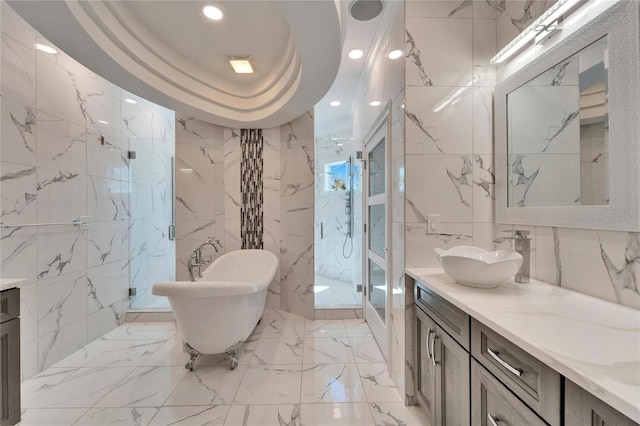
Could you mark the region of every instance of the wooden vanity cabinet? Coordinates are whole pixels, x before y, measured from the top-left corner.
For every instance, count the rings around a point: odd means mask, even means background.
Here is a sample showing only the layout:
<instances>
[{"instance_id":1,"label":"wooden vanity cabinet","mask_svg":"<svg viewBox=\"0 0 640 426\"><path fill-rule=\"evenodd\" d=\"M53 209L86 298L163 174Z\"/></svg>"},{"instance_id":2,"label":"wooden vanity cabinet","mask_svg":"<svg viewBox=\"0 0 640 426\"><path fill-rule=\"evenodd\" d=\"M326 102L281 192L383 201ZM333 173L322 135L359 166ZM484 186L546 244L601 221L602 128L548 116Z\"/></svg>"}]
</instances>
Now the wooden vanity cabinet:
<instances>
[{"instance_id":1,"label":"wooden vanity cabinet","mask_svg":"<svg viewBox=\"0 0 640 426\"><path fill-rule=\"evenodd\" d=\"M416 311L416 393L419 404L427 414L432 426L468 425L495 426L640 426L630 419L558 373L523 349L463 311L422 283L415 280L414 290Z\"/></svg>"},{"instance_id":2,"label":"wooden vanity cabinet","mask_svg":"<svg viewBox=\"0 0 640 426\"><path fill-rule=\"evenodd\" d=\"M416 330L417 353L416 364L416 385L417 395L420 404L426 412L433 425L461 426L470 424L470 354L459 342L450 335L432 318L419 307L416 311L417 315ZM442 316L446 312L456 312L456 322L462 316L466 315L445 301L436 299L437 303L429 305L430 311L434 310ZM467 325L469 320L467 315ZM466 328L468 333L468 324Z\"/></svg>"},{"instance_id":3,"label":"wooden vanity cabinet","mask_svg":"<svg viewBox=\"0 0 640 426\"><path fill-rule=\"evenodd\" d=\"M20 292L18 288L0 291L0 426L12 426L20 422L21 412L20 385Z\"/></svg>"},{"instance_id":4,"label":"wooden vanity cabinet","mask_svg":"<svg viewBox=\"0 0 640 426\"><path fill-rule=\"evenodd\" d=\"M564 402L565 410L565 426L640 426L633 421L569 380L565 378L565 398Z\"/></svg>"}]
</instances>

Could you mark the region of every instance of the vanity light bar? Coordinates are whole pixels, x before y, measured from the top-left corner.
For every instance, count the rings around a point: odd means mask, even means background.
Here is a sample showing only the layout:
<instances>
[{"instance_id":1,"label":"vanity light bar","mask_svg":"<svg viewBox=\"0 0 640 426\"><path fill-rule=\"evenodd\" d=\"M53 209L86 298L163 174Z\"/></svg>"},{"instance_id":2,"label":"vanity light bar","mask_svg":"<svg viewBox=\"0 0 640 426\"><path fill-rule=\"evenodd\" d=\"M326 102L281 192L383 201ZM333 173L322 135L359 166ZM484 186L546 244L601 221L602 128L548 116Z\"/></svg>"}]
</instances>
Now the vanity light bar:
<instances>
[{"instance_id":1,"label":"vanity light bar","mask_svg":"<svg viewBox=\"0 0 640 426\"><path fill-rule=\"evenodd\" d=\"M490 64L493 65L501 63L518 52L526 45L534 39L538 33L544 31L552 24L556 21L563 15L568 14L574 7L580 3L584 3L585 0L558 0L557 2L506 46L490 60Z\"/></svg>"}]
</instances>

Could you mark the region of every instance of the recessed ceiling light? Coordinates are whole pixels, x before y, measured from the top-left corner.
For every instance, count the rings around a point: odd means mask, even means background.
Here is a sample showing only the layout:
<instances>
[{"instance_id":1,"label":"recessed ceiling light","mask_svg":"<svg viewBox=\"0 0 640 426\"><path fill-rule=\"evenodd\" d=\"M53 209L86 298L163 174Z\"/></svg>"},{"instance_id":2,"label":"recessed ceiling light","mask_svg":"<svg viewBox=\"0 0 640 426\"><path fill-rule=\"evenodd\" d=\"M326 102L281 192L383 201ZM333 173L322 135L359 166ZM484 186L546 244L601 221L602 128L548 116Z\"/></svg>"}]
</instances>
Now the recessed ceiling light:
<instances>
[{"instance_id":1,"label":"recessed ceiling light","mask_svg":"<svg viewBox=\"0 0 640 426\"><path fill-rule=\"evenodd\" d=\"M129 98L126 98L125 101L126 102L130 104L137 104L137 101L133 99Z\"/></svg>"},{"instance_id":2,"label":"recessed ceiling light","mask_svg":"<svg viewBox=\"0 0 640 426\"><path fill-rule=\"evenodd\" d=\"M337 143L336 146L340 147L344 145L345 144L339 143Z\"/></svg>"},{"instance_id":3,"label":"recessed ceiling light","mask_svg":"<svg viewBox=\"0 0 640 426\"><path fill-rule=\"evenodd\" d=\"M336 107L340 105L341 105L340 101L334 101L330 102L330 105L334 107Z\"/></svg>"},{"instance_id":4,"label":"recessed ceiling light","mask_svg":"<svg viewBox=\"0 0 640 426\"><path fill-rule=\"evenodd\" d=\"M229 56L228 60L234 71L239 74L247 74L255 72L255 67L252 58L249 56L239 57L241 56Z\"/></svg>"},{"instance_id":5,"label":"recessed ceiling light","mask_svg":"<svg viewBox=\"0 0 640 426\"><path fill-rule=\"evenodd\" d=\"M103 125L108 125L108 122L107 122L103 120L98 120L98 123L105 124Z\"/></svg>"},{"instance_id":6,"label":"recessed ceiling light","mask_svg":"<svg viewBox=\"0 0 640 426\"><path fill-rule=\"evenodd\" d=\"M389 58L392 59L397 59L403 56L403 51L398 49L391 51L388 55Z\"/></svg>"},{"instance_id":7,"label":"recessed ceiling light","mask_svg":"<svg viewBox=\"0 0 640 426\"><path fill-rule=\"evenodd\" d=\"M217 7L209 5L203 8L203 14L208 18L212 20L218 20L222 19L223 15L222 11Z\"/></svg>"},{"instance_id":8,"label":"recessed ceiling light","mask_svg":"<svg viewBox=\"0 0 640 426\"><path fill-rule=\"evenodd\" d=\"M381 105L381 102L379 101L372 101L368 104L371 106L375 107Z\"/></svg>"},{"instance_id":9,"label":"recessed ceiling light","mask_svg":"<svg viewBox=\"0 0 640 426\"><path fill-rule=\"evenodd\" d=\"M352 59L357 59L361 58L364 54L364 53L362 50L358 49L354 49L350 51L349 50L348 57Z\"/></svg>"},{"instance_id":10,"label":"recessed ceiling light","mask_svg":"<svg viewBox=\"0 0 640 426\"><path fill-rule=\"evenodd\" d=\"M36 45L36 49L41 51L45 53L54 54L56 54L58 51L52 47L44 44L37 43Z\"/></svg>"}]
</instances>

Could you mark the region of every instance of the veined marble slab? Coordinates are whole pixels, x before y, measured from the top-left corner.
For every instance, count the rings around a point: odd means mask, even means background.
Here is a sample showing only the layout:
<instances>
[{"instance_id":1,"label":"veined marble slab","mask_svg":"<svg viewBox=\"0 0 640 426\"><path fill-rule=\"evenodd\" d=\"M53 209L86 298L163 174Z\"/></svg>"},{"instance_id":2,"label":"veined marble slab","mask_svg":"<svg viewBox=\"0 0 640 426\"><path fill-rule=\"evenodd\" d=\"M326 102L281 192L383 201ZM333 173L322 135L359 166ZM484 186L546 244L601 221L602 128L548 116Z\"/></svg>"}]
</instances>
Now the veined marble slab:
<instances>
[{"instance_id":1,"label":"veined marble slab","mask_svg":"<svg viewBox=\"0 0 640 426\"><path fill-rule=\"evenodd\" d=\"M19 286L27 281L24 279L0 279L0 291L8 290L9 289L21 287Z\"/></svg>"},{"instance_id":2,"label":"veined marble slab","mask_svg":"<svg viewBox=\"0 0 640 426\"><path fill-rule=\"evenodd\" d=\"M407 268L406 273L427 286L456 306L508 339L552 368L635 421L640 423L640 311L582 294L533 280L528 284L518 284L511 281L502 284L494 289L478 289L459 285L439 268Z\"/></svg>"}]
</instances>

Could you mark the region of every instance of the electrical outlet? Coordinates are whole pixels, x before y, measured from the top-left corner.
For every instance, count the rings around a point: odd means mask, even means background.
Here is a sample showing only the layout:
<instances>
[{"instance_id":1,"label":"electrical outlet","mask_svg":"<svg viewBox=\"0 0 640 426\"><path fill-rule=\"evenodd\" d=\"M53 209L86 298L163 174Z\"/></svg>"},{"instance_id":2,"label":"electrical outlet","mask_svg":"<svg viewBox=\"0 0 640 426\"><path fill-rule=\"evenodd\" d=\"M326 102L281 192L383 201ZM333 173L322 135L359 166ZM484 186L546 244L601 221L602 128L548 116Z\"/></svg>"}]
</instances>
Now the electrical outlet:
<instances>
[{"instance_id":1,"label":"electrical outlet","mask_svg":"<svg viewBox=\"0 0 640 426\"><path fill-rule=\"evenodd\" d=\"M438 233L439 223L439 215L435 214L428 214L427 217L427 234L436 234Z\"/></svg>"}]
</instances>

